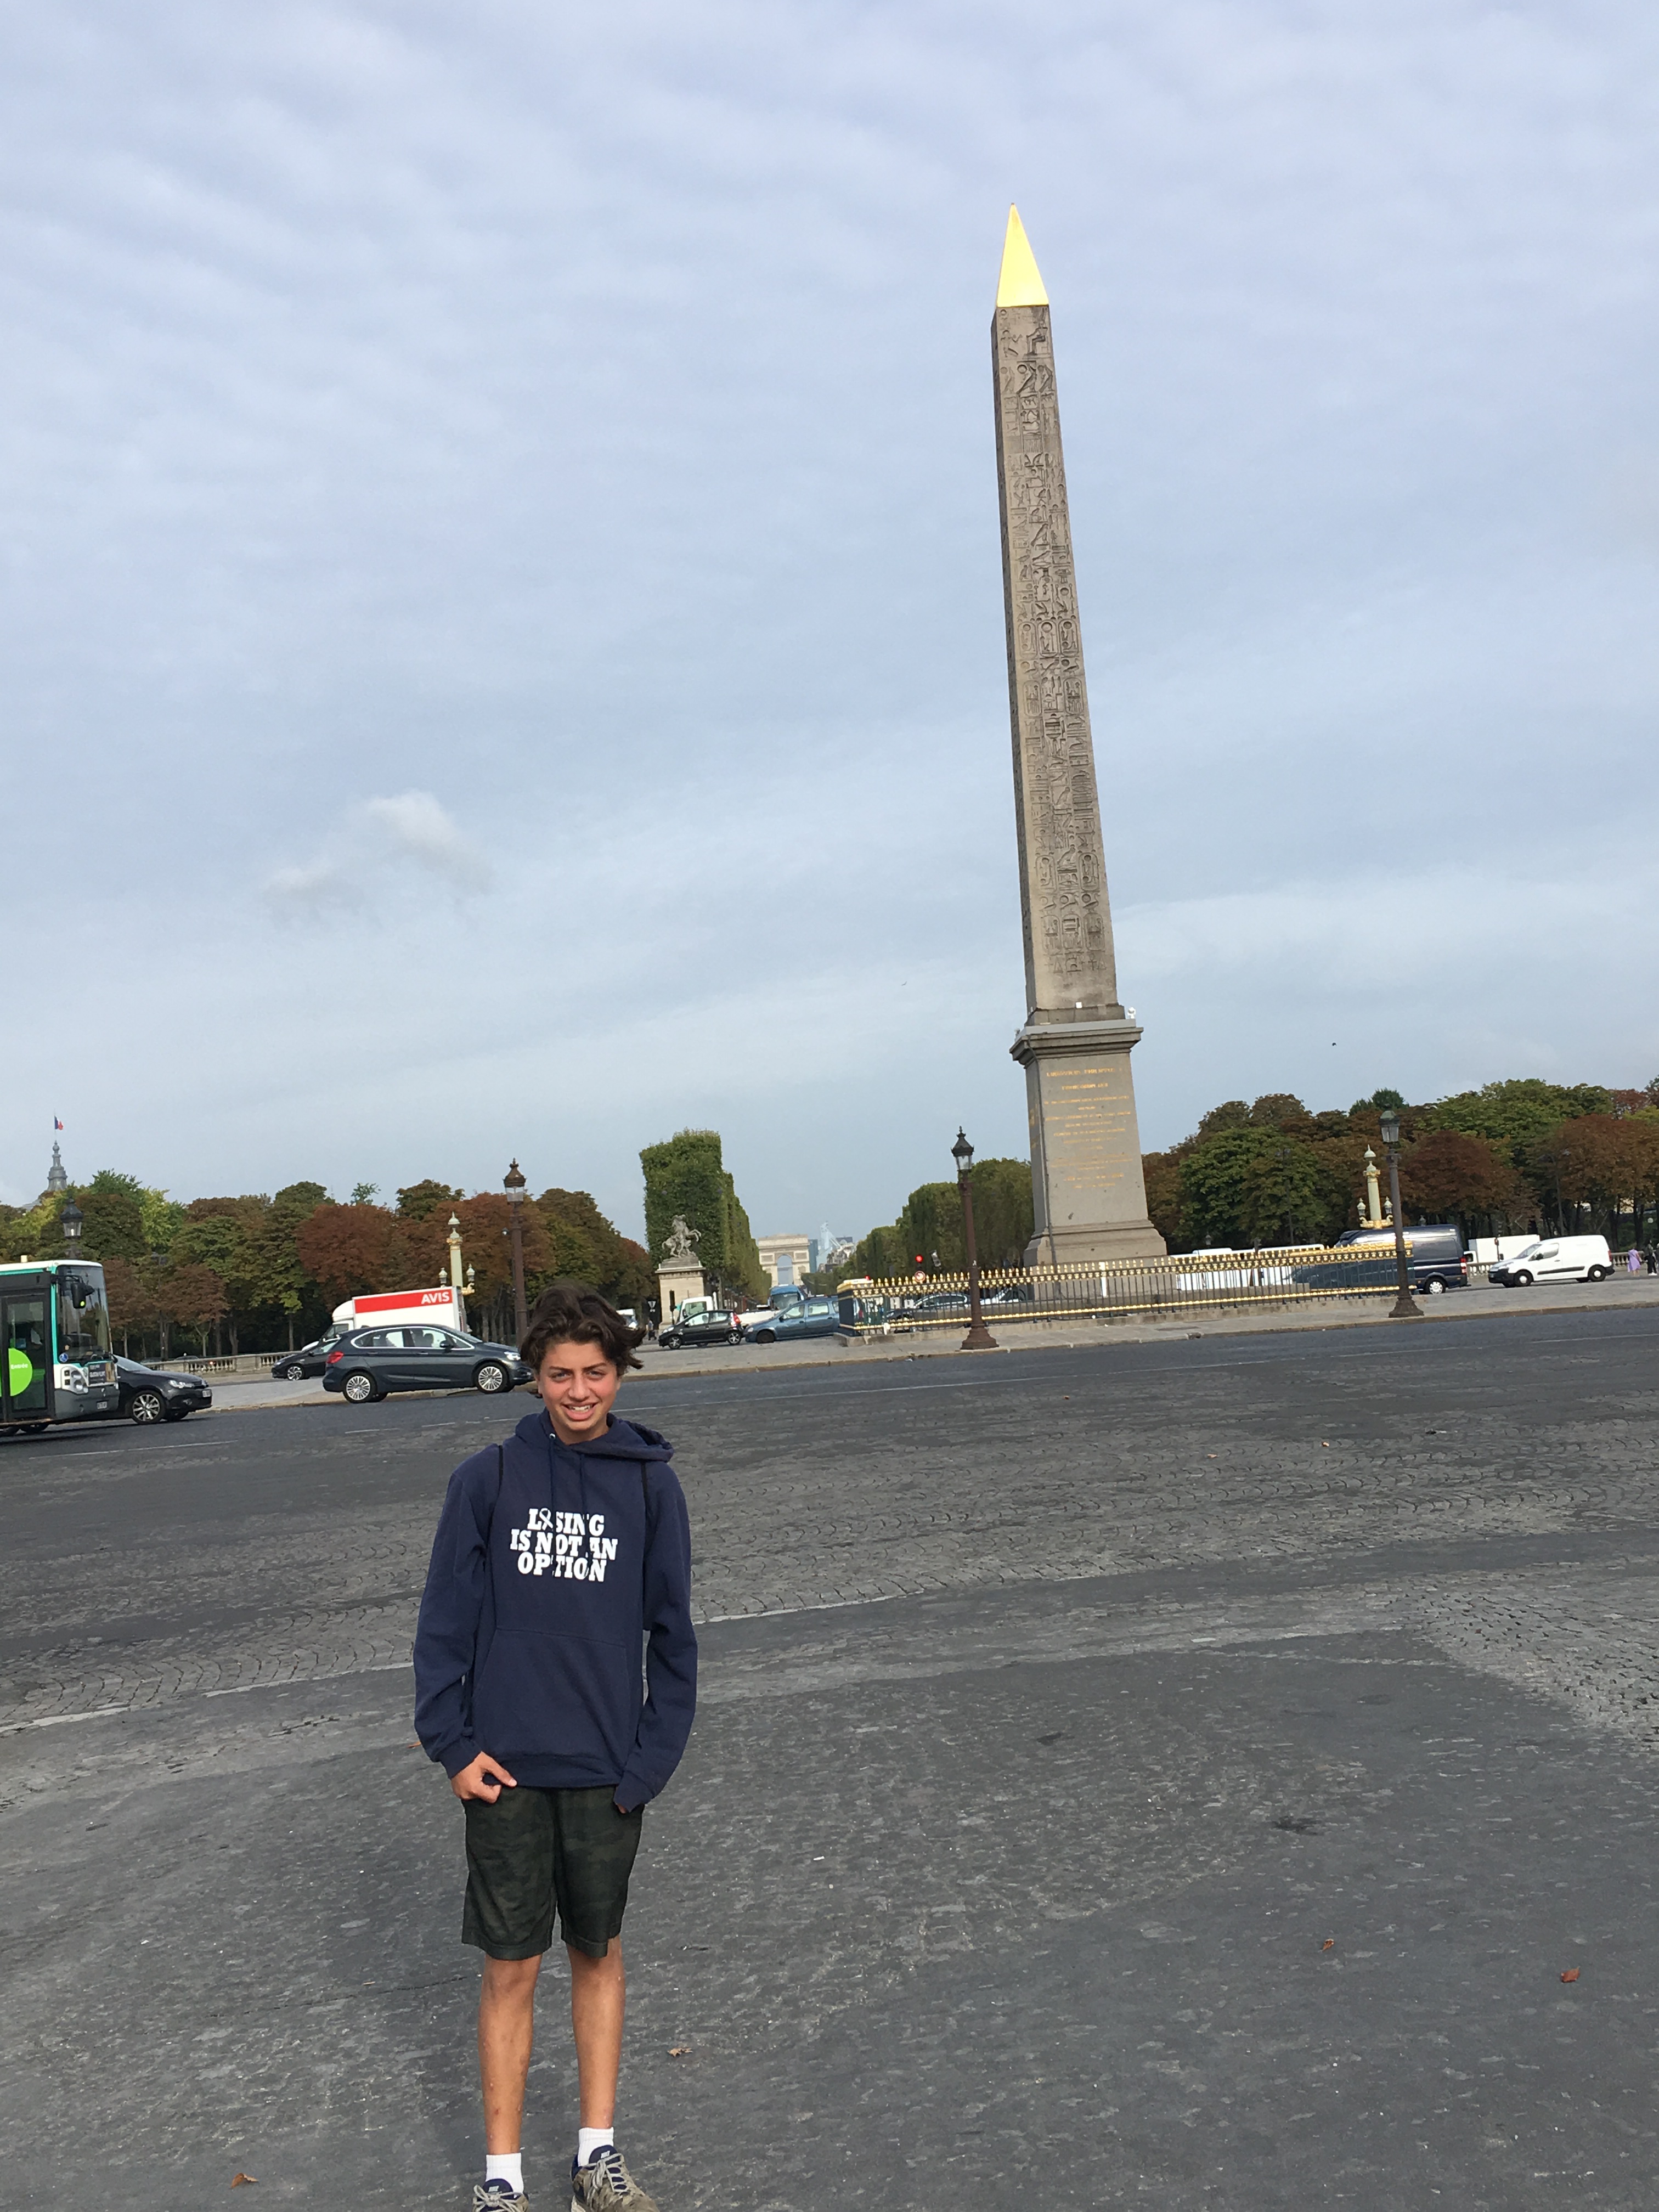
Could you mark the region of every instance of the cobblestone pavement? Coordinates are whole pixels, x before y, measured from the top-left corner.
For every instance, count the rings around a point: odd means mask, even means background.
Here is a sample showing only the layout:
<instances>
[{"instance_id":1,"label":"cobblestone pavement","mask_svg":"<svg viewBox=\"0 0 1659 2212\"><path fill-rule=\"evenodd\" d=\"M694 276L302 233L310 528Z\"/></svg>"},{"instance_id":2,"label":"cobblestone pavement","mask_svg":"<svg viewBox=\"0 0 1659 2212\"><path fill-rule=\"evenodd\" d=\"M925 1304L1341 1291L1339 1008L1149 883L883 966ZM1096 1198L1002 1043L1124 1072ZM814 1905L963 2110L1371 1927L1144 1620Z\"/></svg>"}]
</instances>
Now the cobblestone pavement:
<instances>
[{"instance_id":1,"label":"cobblestone pavement","mask_svg":"<svg viewBox=\"0 0 1659 2212\"><path fill-rule=\"evenodd\" d=\"M1659 1382L1648 1370L1659 1318L1631 1315L1436 1331L1431 1343L1278 1337L1158 1348L1042 1354L980 1367L637 1385L631 1404L675 1433L697 1538L697 1614L703 1620L1014 1583L1064 1580L1172 1563L1346 1556L1401 1542L1654 1523L1651 1429ZM466 1399L389 1403L349 1429L305 1410L179 1433L61 1436L0 1453L0 1483L10 1536L0 1571L0 1726L389 1666L407 1658L436 1505L451 1465L499 1430L502 1409ZM1567 1585L1540 1583L1515 1620L1561 1620L1555 1636L1574 1634ZM166 1504L179 1481L188 1482L188 1538ZM1472 1657L1483 1639L1472 1618L1454 1630ZM141 1513L130 1509L153 1468L161 1479Z\"/></svg>"},{"instance_id":2,"label":"cobblestone pavement","mask_svg":"<svg viewBox=\"0 0 1659 2212\"><path fill-rule=\"evenodd\" d=\"M1630 1310L1419 1329L1252 1337L634 1385L633 1409L673 1436L693 1511L705 1667L699 1722L683 1772L652 1813L629 1929L631 2026L624 2110L642 2174L671 2211L902 2204L988 2212L1036 2188L1056 2208L1360 2206L1651 2205L1659 1942L1651 1910L1659 1588L1654 1448L1659 1316ZM154 2212L216 2202L240 2166L278 2202L459 2207L477 2150L467 2046L476 1965L457 1945L453 1802L409 1740L408 1638L447 1472L501 1425L499 1405L392 1401L350 1422L302 1407L152 1434L91 1431L0 1448L0 1960L9 2027L0 2063L0 2208L31 2203L41 2140L73 2198ZM555 2006L532 2081L532 2200L545 2203L571 2112Z\"/></svg>"}]
</instances>

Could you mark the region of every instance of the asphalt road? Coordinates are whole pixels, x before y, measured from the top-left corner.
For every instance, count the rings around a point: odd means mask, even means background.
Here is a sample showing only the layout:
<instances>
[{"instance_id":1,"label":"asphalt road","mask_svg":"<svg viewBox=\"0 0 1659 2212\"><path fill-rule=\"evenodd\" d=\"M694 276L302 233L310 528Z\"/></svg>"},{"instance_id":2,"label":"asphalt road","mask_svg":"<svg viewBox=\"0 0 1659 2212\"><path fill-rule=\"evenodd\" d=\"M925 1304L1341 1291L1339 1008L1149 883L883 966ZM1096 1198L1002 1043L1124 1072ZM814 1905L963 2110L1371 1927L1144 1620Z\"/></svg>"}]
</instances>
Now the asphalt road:
<instances>
[{"instance_id":1,"label":"asphalt road","mask_svg":"<svg viewBox=\"0 0 1659 2212\"><path fill-rule=\"evenodd\" d=\"M698 2208L1109 2206L1652 2206L1657 1936L1651 1893L1659 1710L1653 1436L1659 1315L1630 1311L1152 1345L632 1384L629 1404L673 1437L694 1518L705 1688L691 1751L647 1824L628 1929L631 2013L621 2139L667 2212ZM408 1640L434 1515L450 1467L503 1423L500 1403L450 1399L276 1410L155 1432L92 1430L0 1445L0 2204L218 2204L238 2170L258 2176L258 2203L459 2208L477 2167L471 2031L477 1968L459 1933L459 1814L441 1777L410 1745ZM526 2166L537 2212L557 2206L575 2112L555 1971L532 2082Z\"/></svg>"}]
</instances>

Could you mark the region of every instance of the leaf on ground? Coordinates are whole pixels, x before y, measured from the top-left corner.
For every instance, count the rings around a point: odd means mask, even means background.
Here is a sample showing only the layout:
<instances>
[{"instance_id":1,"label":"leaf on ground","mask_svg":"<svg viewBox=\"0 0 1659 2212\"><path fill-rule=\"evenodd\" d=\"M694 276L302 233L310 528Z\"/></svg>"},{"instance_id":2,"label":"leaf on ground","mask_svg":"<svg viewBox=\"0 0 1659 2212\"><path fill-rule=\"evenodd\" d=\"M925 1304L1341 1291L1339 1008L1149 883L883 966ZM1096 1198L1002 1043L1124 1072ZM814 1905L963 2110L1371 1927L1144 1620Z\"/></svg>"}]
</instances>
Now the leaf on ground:
<instances>
[{"instance_id":1,"label":"leaf on ground","mask_svg":"<svg viewBox=\"0 0 1659 2212\"><path fill-rule=\"evenodd\" d=\"M1327 1938L1322 1945L1322 1951L1328 1951L1334 1948L1334 1938Z\"/></svg>"},{"instance_id":2,"label":"leaf on ground","mask_svg":"<svg viewBox=\"0 0 1659 2212\"><path fill-rule=\"evenodd\" d=\"M670 2047L668 2054L671 2057L681 2057L689 2054L690 2046L682 2045Z\"/></svg>"},{"instance_id":3,"label":"leaf on ground","mask_svg":"<svg viewBox=\"0 0 1659 2212\"><path fill-rule=\"evenodd\" d=\"M244 2185L252 2185L257 2184L257 2178L240 2170L234 2178L231 2185L233 2188Z\"/></svg>"},{"instance_id":4,"label":"leaf on ground","mask_svg":"<svg viewBox=\"0 0 1659 2212\"><path fill-rule=\"evenodd\" d=\"M1561 1972L1559 1978L1562 1983L1570 1984L1577 1982L1581 1969L1574 1968Z\"/></svg>"}]
</instances>

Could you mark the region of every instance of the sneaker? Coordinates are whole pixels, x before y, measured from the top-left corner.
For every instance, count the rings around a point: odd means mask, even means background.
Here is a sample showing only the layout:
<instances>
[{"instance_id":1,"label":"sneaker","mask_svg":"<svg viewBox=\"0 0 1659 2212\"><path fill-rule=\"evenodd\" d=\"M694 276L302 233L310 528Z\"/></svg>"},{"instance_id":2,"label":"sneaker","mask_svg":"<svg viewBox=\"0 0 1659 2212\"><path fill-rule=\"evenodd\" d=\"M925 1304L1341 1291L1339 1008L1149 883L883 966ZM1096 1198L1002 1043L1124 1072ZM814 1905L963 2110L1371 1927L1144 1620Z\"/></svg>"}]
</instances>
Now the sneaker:
<instances>
[{"instance_id":1,"label":"sneaker","mask_svg":"<svg viewBox=\"0 0 1659 2212\"><path fill-rule=\"evenodd\" d=\"M507 2181L497 2179L485 2184L474 2185L472 2201L473 2212L529 2212L528 2199L523 2193L514 2193Z\"/></svg>"},{"instance_id":2,"label":"sneaker","mask_svg":"<svg viewBox=\"0 0 1659 2212\"><path fill-rule=\"evenodd\" d=\"M626 2212L659 2212L654 2202L632 2179L619 2152L612 2146L601 2146L586 2166L579 2168L573 2160L571 2212L612 2212L612 2208L624 2208Z\"/></svg>"}]
</instances>

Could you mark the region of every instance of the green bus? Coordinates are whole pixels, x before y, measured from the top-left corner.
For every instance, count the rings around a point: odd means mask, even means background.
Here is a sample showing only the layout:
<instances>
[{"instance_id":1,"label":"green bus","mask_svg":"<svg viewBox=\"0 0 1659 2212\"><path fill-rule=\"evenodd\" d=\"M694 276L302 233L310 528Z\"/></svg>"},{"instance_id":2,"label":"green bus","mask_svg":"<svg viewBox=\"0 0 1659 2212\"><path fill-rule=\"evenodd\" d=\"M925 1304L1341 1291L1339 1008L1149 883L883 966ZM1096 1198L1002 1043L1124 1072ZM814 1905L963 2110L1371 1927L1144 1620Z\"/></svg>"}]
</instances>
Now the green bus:
<instances>
[{"instance_id":1,"label":"green bus","mask_svg":"<svg viewBox=\"0 0 1659 2212\"><path fill-rule=\"evenodd\" d=\"M79 1260L0 1263L0 1340L6 1355L0 1372L0 1432L40 1431L52 1425L116 1413L120 1389L112 1353L103 1270L96 1262Z\"/></svg>"}]
</instances>

